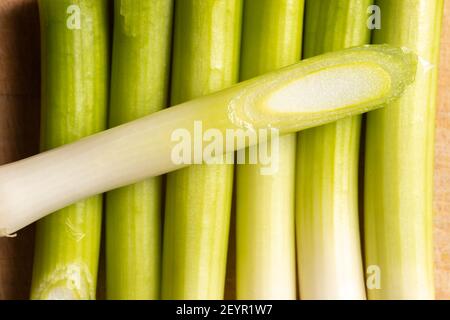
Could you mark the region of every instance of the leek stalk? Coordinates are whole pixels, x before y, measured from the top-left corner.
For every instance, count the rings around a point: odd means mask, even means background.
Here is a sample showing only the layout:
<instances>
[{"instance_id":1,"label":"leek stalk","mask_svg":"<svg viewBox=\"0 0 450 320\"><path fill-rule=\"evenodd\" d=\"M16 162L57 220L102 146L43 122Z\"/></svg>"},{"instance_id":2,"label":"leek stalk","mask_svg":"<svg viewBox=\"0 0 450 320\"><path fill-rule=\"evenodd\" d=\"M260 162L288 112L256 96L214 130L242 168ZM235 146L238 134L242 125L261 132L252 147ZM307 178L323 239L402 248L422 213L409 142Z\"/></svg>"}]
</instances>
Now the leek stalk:
<instances>
[{"instance_id":1,"label":"leek stalk","mask_svg":"<svg viewBox=\"0 0 450 320\"><path fill-rule=\"evenodd\" d=\"M297 198L297 237L299 280L300 295L302 299L366 299L359 229L358 200L358 168L361 116L351 118L346 118L324 126L303 131L299 135L298 143ZM369 0L307 0L306 5L304 48L304 57L311 57L322 53L365 44L370 42L370 31L367 27L367 10L373 1Z\"/></svg>"},{"instance_id":2,"label":"leek stalk","mask_svg":"<svg viewBox=\"0 0 450 320\"><path fill-rule=\"evenodd\" d=\"M387 109L367 114L367 126L365 184L365 244L366 266L370 272L368 280L368 295L370 299L434 299L432 224L433 220L432 204L435 110L437 82L437 70L443 2L442 0L388 0L376 2L382 13L382 29L374 31L373 42L404 46L414 51L420 58L420 63L417 69L416 82L409 88L401 99L393 103Z\"/></svg>"},{"instance_id":3,"label":"leek stalk","mask_svg":"<svg viewBox=\"0 0 450 320\"><path fill-rule=\"evenodd\" d=\"M202 133L212 128L218 139L224 137L227 143L217 152L204 152L204 161L211 162L221 158L217 154L229 154L236 150L267 141L267 136L257 137L251 141L247 139L242 145L234 143L240 132L254 133L269 129L278 129L280 134L288 134L379 108L402 95L406 87L413 82L418 56L406 50L384 45L354 48L326 54L308 59L293 65L238 84L227 89L172 107L58 148L0 167L0 235L9 235L52 212L85 198L182 168L190 164L179 160L178 153L192 137L202 142ZM205 142L205 148L200 144L200 151L205 151L210 144L215 146L220 143ZM196 121L202 122L202 130L196 130ZM184 139L173 139L174 132L178 134ZM23 194L27 194L27 201L23 201ZM190 148L186 148L186 156Z\"/></svg>"},{"instance_id":4,"label":"leek stalk","mask_svg":"<svg viewBox=\"0 0 450 320\"><path fill-rule=\"evenodd\" d=\"M72 142L105 129L108 97L109 71L109 36L108 5L106 0L96 1L82 0L75 2L67 0L56 1L50 0L39 0L42 33L42 149L47 150ZM31 299L95 299L102 216L102 195L97 195L55 212L38 223L31 295ZM55 211L65 206L53 207L49 212ZM29 198L18 201L29 203ZM70 184L70 180L65 181Z\"/></svg>"},{"instance_id":5,"label":"leek stalk","mask_svg":"<svg viewBox=\"0 0 450 320\"><path fill-rule=\"evenodd\" d=\"M224 293L226 263L232 194L234 165L230 164L220 164L210 165L203 164L188 167L168 175L167 183L163 259L162 299L223 299ZM173 68L172 75L171 103L179 103L229 87L238 80L242 0L181 0L176 3Z\"/></svg>"},{"instance_id":6,"label":"leek stalk","mask_svg":"<svg viewBox=\"0 0 450 320\"><path fill-rule=\"evenodd\" d=\"M280 137L277 172L269 175L261 175L261 169L266 165L260 164L245 164L237 166L236 233L237 242L236 251L237 282L236 291L238 299L295 299L297 294L295 254L294 197L296 134ZM247 79L296 62L300 59L302 35L304 0L245 0L244 5L243 30L241 60L241 79Z\"/></svg>"},{"instance_id":7,"label":"leek stalk","mask_svg":"<svg viewBox=\"0 0 450 320\"><path fill-rule=\"evenodd\" d=\"M170 56L173 2L169 0L115 0L115 15L111 86L110 126L113 127L160 110L167 104L169 60ZM106 211L106 295L108 299L158 299L160 295L161 233L161 200L162 194L161 177L156 177L112 191L107 194Z\"/></svg>"}]
</instances>

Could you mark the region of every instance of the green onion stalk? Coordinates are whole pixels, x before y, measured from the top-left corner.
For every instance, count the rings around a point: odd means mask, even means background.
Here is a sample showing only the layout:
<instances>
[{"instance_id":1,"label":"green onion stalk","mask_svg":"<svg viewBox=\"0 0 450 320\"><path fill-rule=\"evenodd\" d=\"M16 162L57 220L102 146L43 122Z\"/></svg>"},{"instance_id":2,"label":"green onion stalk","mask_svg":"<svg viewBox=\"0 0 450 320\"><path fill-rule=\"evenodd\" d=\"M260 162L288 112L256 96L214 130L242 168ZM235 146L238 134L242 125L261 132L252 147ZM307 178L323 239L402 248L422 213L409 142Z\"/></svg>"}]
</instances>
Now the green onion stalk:
<instances>
[{"instance_id":1,"label":"green onion stalk","mask_svg":"<svg viewBox=\"0 0 450 320\"><path fill-rule=\"evenodd\" d=\"M172 0L115 0L114 17L115 15L111 82L110 127L114 127L158 111L167 105L173 5ZM111 299L156 299L160 298L161 260L161 242L162 228L161 213L162 191L162 177L155 177L107 193L106 213L106 298Z\"/></svg>"},{"instance_id":2,"label":"green onion stalk","mask_svg":"<svg viewBox=\"0 0 450 320\"><path fill-rule=\"evenodd\" d=\"M435 116L439 50L441 26L443 11L443 0L382 0L376 2L381 11L382 17L381 29L374 30L373 43L386 43L407 48L419 56L419 64L413 86L409 87L404 96L390 105L385 109L367 114L367 124L364 219L365 223L365 263L369 272L367 282L369 299L434 299L433 244L432 234L433 214L432 201Z\"/></svg>"},{"instance_id":3,"label":"green onion stalk","mask_svg":"<svg viewBox=\"0 0 450 320\"><path fill-rule=\"evenodd\" d=\"M64 145L106 129L109 77L109 12L108 1L104 0L93 1L89 0L70 1L66 0L39 0L39 8L41 23L42 55L42 131L41 146L43 151ZM101 230L103 196L97 195L78 202L51 214L37 223L34 265L31 292L31 299L95 299ZM54 179L47 172L49 179Z\"/></svg>"},{"instance_id":4,"label":"green onion stalk","mask_svg":"<svg viewBox=\"0 0 450 320\"><path fill-rule=\"evenodd\" d=\"M234 167L232 164L197 164L169 174L167 180L163 254L162 299L222 299L224 295L226 264L232 195ZM229 87L238 81L242 4L242 0L177 0L176 4L171 92L171 103L176 104Z\"/></svg>"},{"instance_id":5,"label":"green onion stalk","mask_svg":"<svg viewBox=\"0 0 450 320\"><path fill-rule=\"evenodd\" d=\"M297 174L297 202L296 206L297 228L298 268L300 295L302 299L366 299L359 227L358 196L358 180L361 114L299 133L297 156L298 163ZM369 43L371 33L367 26L367 10L373 1L369 0L306 0L304 47L305 58L328 52Z\"/></svg>"},{"instance_id":6,"label":"green onion stalk","mask_svg":"<svg viewBox=\"0 0 450 320\"><path fill-rule=\"evenodd\" d=\"M242 164L237 166L236 206L237 210L236 236L237 242L236 252L237 280L236 293L238 299L295 299L297 295L296 280L294 208L295 200L295 164L296 134L282 136L278 141L278 150L270 150L273 170L265 175L264 171L268 165L261 160L255 164ZM245 0L244 5L243 32L241 56L241 78L244 80L297 62L301 58L304 0ZM271 143L258 145L258 149L270 148Z\"/></svg>"}]
</instances>

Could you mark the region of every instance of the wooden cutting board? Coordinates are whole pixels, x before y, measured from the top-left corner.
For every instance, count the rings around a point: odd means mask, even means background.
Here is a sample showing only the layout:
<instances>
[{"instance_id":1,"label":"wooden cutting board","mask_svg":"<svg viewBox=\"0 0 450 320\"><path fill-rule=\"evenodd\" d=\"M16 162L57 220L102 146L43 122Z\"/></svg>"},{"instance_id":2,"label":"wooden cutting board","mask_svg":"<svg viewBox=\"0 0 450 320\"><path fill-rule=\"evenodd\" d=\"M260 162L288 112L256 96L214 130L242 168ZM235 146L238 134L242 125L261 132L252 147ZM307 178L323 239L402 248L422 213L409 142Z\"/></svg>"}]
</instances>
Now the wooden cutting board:
<instances>
[{"instance_id":1,"label":"wooden cutting board","mask_svg":"<svg viewBox=\"0 0 450 320\"><path fill-rule=\"evenodd\" d=\"M39 47L39 21L36 0L0 0L0 165L29 156L38 152L39 129L39 80L40 76L39 65L40 58ZM437 120L435 182L435 229L435 253L437 298L450 300L450 130L450 0L446 0L441 56L439 91L439 102ZM32 265L34 231L32 226L18 233L16 238L0 239L0 299L28 299Z\"/></svg>"},{"instance_id":2,"label":"wooden cutting board","mask_svg":"<svg viewBox=\"0 0 450 320\"><path fill-rule=\"evenodd\" d=\"M435 170L434 176L435 180L434 208L435 212L434 225L435 250L436 286L438 299L450 299L450 0L445 0L444 18L442 35L439 73L439 91L437 116Z\"/></svg>"}]
</instances>

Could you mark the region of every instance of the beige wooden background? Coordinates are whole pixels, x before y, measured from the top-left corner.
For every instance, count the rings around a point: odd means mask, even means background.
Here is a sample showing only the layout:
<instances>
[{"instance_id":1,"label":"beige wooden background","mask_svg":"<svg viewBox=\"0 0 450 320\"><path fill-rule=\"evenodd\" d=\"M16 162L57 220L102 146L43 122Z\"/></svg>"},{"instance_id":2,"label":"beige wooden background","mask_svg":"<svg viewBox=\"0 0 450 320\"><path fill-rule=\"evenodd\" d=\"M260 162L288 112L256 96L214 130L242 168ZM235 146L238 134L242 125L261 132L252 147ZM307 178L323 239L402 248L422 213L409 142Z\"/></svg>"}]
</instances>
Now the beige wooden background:
<instances>
[{"instance_id":1,"label":"beige wooden background","mask_svg":"<svg viewBox=\"0 0 450 320\"><path fill-rule=\"evenodd\" d=\"M0 165L34 154L38 151L39 124L39 24L36 0L0 0ZM437 122L436 162L435 179L435 256L437 297L441 299L450 299L450 135L450 0L445 0L445 14L442 43L440 74L440 88ZM33 246L33 227L28 227L12 239L0 239L0 299L24 299L28 298L32 264Z\"/></svg>"}]
</instances>

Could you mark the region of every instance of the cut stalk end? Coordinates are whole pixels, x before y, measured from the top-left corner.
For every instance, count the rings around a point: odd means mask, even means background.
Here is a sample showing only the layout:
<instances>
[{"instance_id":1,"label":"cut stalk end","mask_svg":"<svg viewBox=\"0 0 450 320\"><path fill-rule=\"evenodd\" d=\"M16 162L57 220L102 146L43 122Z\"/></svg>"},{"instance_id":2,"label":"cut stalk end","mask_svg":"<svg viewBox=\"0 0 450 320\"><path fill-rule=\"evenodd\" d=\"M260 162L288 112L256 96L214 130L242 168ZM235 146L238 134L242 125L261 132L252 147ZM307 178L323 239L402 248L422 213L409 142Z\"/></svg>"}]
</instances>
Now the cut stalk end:
<instances>
[{"instance_id":1,"label":"cut stalk end","mask_svg":"<svg viewBox=\"0 0 450 320\"><path fill-rule=\"evenodd\" d=\"M341 108L349 108L358 103L368 103L371 101L377 100L382 96L386 95L391 88L391 79L388 73L383 69L376 65L358 63L352 66L339 66L335 68L321 70L314 74L309 75L294 82L273 93L267 102L267 106L272 110L276 112L317 112Z\"/></svg>"},{"instance_id":2,"label":"cut stalk end","mask_svg":"<svg viewBox=\"0 0 450 320\"><path fill-rule=\"evenodd\" d=\"M60 286L53 287L46 292L46 294L41 296L41 299L48 300L79 300L80 296L73 290L69 289L65 283L63 284L58 285Z\"/></svg>"},{"instance_id":3,"label":"cut stalk end","mask_svg":"<svg viewBox=\"0 0 450 320\"><path fill-rule=\"evenodd\" d=\"M93 282L93 279L86 267L75 263L73 264L65 265L55 269L52 273L40 278L41 281L33 288L31 298L34 300L87 300L95 298L95 286Z\"/></svg>"},{"instance_id":4,"label":"cut stalk end","mask_svg":"<svg viewBox=\"0 0 450 320\"><path fill-rule=\"evenodd\" d=\"M329 113L335 120L360 113L361 107L367 111L384 105L398 98L404 91L407 86L414 82L417 64L417 56L412 52L403 48L397 48L385 45L365 46L344 50L337 54L335 52L312 58L303 61L306 67L300 68L296 64L276 72L277 76L267 81L257 81L230 103L235 123L248 127L259 128L274 127L285 133L302 130L314 126L330 122L330 118L324 121L323 113Z\"/></svg>"}]
</instances>

